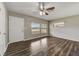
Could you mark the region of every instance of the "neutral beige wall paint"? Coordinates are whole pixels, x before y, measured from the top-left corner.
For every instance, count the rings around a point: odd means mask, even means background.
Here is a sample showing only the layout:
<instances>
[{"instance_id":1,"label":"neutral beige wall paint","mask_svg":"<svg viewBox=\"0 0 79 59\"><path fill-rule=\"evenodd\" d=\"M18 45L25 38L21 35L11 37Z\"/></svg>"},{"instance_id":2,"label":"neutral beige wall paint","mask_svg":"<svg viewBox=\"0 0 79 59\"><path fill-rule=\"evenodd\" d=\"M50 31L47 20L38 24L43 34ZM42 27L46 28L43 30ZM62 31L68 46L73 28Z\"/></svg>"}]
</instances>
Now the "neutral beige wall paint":
<instances>
[{"instance_id":1,"label":"neutral beige wall paint","mask_svg":"<svg viewBox=\"0 0 79 59\"><path fill-rule=\"evenodd\" d=\"M24 28L24 34L25 40L33 39L34 38L42 36L47 36L48 34L49 33L45 34L32 34L31 31L31 23L34 22L40 23L44 23L48 24L48 21L41 19L30 16L25 15L14 12L8 11L9 16L15 16L24 18L24 26L25 30Z\"/></svg>"},{"instance_id":2,"label":"neutral beige wall paint","mask_svg":"<svg viewBox=\"0 0 79 59\"><path fill-rule=\"evenodd\" d=\"M68 17L60 19L55 20L50 22L50 35L53 36L67 39L77 41L79 41L79 16L70 16L72 17ZM57 23L58 22L64 22L65 23L64 27L58 28L56 29L53 27L53 23Z\"/></svg>"}]
</instances>

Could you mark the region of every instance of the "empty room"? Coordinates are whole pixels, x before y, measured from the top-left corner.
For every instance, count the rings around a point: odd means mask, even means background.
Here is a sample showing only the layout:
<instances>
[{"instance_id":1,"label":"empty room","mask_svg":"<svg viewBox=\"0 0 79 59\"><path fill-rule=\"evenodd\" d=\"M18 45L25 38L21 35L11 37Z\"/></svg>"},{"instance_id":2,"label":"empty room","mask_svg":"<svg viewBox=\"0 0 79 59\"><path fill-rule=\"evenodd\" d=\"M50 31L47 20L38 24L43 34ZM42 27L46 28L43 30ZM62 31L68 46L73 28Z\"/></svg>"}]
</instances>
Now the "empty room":
<instances>
[{"instance_id":1,"label":"empty room","mask_svg":"<svg viewBox=\"0 0 79 59\"><path fill-rule=\"evenodd\" d=\"M0 56L79 56L79 2L0 2Z\"/></svg>"}]
</instances>

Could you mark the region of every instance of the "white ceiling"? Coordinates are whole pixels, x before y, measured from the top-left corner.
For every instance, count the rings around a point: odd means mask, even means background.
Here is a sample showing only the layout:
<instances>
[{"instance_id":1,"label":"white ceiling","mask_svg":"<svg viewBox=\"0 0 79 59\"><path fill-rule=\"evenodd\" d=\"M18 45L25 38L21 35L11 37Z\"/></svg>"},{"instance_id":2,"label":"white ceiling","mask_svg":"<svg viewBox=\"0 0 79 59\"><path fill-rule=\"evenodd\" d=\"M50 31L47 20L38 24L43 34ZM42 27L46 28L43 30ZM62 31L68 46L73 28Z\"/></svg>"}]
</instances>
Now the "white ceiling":
<instances>
[{"instance_id":1,"label":"white ceiling","mask_svg":"<svg viewBox=\"0 0 79 59\"><path fill-rule=\"evenodd\" d=\"M45 7L47 8L53 6L55 6L55 9L48 14L50 15L40 16L39 14L38 3L36 2L5 2L5 4L8 10L11 11L24 14L27 15L36 17L41 18L47 20L53 20L61 18L75 15L79 15L79 3L77 2L45 2Z\"/></svg>"}]
</instances>

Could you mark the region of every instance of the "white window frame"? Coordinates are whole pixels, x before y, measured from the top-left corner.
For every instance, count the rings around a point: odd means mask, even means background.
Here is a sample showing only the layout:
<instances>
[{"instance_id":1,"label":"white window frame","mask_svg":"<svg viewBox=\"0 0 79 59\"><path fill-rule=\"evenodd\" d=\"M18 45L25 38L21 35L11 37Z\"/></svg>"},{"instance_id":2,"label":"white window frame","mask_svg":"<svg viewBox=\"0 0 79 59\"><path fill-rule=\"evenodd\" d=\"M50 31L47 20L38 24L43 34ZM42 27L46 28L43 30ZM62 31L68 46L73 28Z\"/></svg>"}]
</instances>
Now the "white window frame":
<instances>
[{"instance_id":1,"label":"white window frame","mask_svg":"<svg viewBox=\"0 0 79 59\"><path fill-rule=\"evenodd\" d=\"M48 28L48 25L44 23L41 24L41 29L40 30L42 34L46 34L48 31L47 32ZM46 33L42 32L42 29L46 29L44 30L46 30ZM42 25L46 25L46 27L44 28L42 26Z\"/></svg>"}]
</instances>

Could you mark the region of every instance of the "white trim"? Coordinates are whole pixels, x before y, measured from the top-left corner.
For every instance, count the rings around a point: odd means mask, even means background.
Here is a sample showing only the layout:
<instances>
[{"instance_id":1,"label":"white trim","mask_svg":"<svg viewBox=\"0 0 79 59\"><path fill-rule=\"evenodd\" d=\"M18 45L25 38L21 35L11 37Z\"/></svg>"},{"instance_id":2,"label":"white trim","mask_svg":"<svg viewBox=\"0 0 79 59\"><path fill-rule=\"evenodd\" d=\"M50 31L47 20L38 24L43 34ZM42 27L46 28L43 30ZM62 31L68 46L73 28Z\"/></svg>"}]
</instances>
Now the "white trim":
<instances>
[{"instance_id":1,"label":"white trim","mask_svg":"<svg viewBox=\"0 0 79 59\"><path fill-rule=\"evenodd\" d=\"M5 53L7 49L9 44L7 44L5 48L4 53L2 56L4 56Z\"/></svg>"},{"instance_id":2,"label":"white trim","mask_svg":"<svg viewBox=\"0 0 79 59\"><path fill-rule=\"evenodd\" d=\"M31 40L42 37L48 36L50 35L45 35L37 37L29 38L22 40L22 41L26 41ZM12 44L10 42L7 44ZM19 42L20 42L20 41L16 41ZM14 43L16 42L11 42Z\"/></svg>"},{"instance_id":3,"label":"white trim","mask_svg":"<svg viewBox=\"0 0 79 59\"><path fill-rule=\"evenodd\" d=\"M2 52L1 56L5 56L4 55L7 49L9 44L7 44L5 48L3 54Z\"/></svg>"},{"instance_id":4,"label":"white trim","mask_svg":"<svg viewBox=\"0 0 79 59\"><path fill-rule=\"evenodd\" d=\"M49 36L47 35L42 35L44 36L40 36L32 38L25 39L24 41L30 40L42 37Z\"/></svg>"},{"instance_id":5,"label":"white trim","mask_svg":"<svg viewBox=\"0 0 79 59\"><path fill-rule=\"evenodd\" d=\"M77 39L67 38L56 36L52 36L50 37L55 37L63 39L65 39L73 41L79 42L79 39Z\"/></svg>"}]
</instances>

